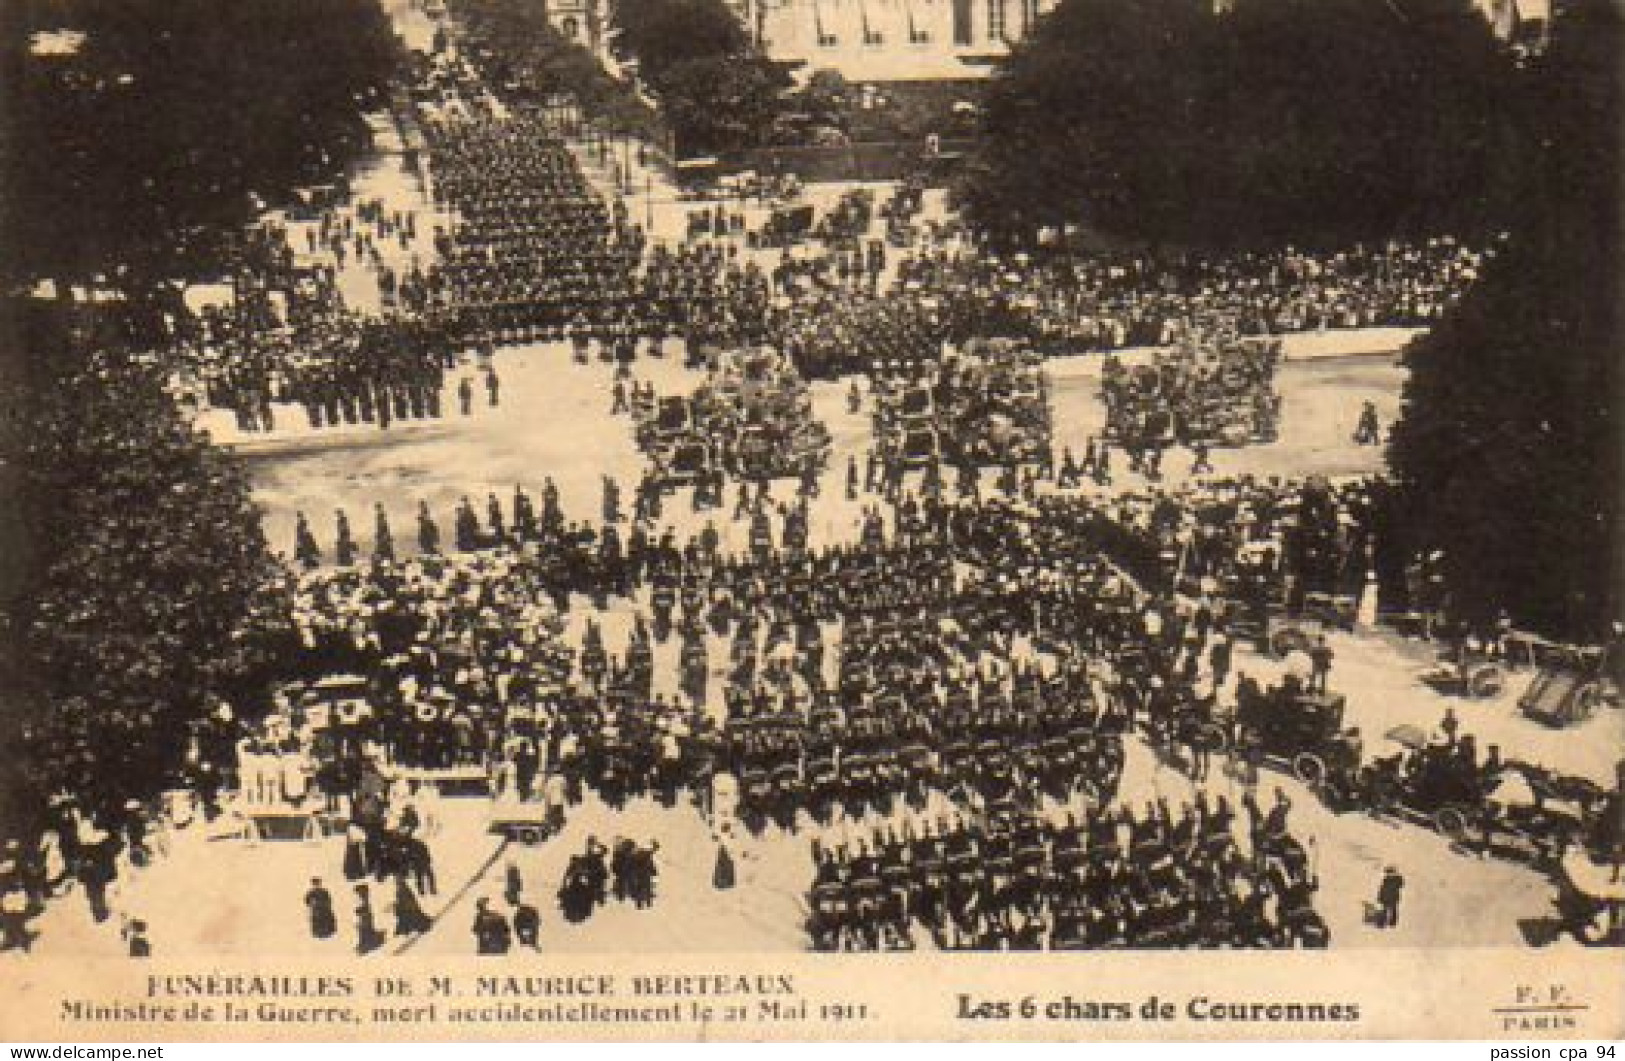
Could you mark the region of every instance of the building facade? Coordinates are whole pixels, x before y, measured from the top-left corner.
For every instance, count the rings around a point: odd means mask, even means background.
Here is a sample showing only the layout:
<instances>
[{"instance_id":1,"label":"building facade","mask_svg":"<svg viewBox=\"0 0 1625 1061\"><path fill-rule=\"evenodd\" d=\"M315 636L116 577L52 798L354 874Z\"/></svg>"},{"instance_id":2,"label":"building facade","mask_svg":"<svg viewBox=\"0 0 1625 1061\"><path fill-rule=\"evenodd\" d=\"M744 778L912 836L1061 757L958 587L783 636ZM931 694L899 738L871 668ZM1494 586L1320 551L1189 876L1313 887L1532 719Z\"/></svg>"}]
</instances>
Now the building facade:
<instances>
[{"instance_id":1,"label":"building facade","mask_svg":"<svg viewBox=\"0 0 1625 1061\"><path fill-rule=\"evenodd\" d=\"M922 79L958 79L984 77L1060 0L730 0L731 5L771 58L806 69L835 69L853 81L882 81Z\"/></svg>"},{"instance_id":2,"label":"building facade","mask_svg":"<svg viewBox=\"0 0 1625 1061\"><path fill-rule=\"evenodd\" d=\"M772 59L798 67L803 72L832 68L853 81L955 80L988 76L1013 45L1031 33L1038 20L1057 6L1061 0L726 0L735 13ZM1552 0L1474 0L1502 40L1526 42L1542 38L1550 20ZM1215 12L1226 11L1230 0L1214 0ZM595 0L551 0L556 3L590 4Z\"/></svg>"},{"instance_id":3,"label":"building facade","mask_svg":"<svg viewBox=\"0 0 1625 1061\"><path fill-rule=\"evenodd\" d=\"M605 0L544 0L549 21L561 35L595 52L601 51L606 20Z\"/></svg>"}]
</instances>

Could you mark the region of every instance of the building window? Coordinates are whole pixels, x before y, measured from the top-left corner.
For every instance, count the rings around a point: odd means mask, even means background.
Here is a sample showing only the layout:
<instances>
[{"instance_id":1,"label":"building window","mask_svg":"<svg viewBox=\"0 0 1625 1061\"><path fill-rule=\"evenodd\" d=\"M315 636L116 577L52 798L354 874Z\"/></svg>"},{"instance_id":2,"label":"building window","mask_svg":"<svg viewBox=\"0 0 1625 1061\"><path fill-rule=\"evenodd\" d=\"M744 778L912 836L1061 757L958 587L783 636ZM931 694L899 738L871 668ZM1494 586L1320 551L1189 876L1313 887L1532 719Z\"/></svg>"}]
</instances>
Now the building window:
<instances>
[{"instance_id":1,"label":"building window","mask_svg":"<svg viewBox=\"0 0 1625 1061\"><path fill-rule=\"evenodd\" d=\"M831 48L838 46L838 39L837 35L829 31L825 25L820 7L815 2L813 9L817 42L820 47Z\"/></svg>"},{"instance_id":2,"label":"building window","mask_svg":"<svg viewBox=\"0 0 1625 1061\"><path fill-rule=\"evenodd\" d=\"M1006 16L1004 0L988 0L988 40L999 42L1007 42L1006 29Z\"/></svg>"},{"instance_id":3,"label":"building window","mask_svg":"<svg viewBox=\"0 0 1625 1061\"><path fill-rule=\"evenodd\" d=\"M820 5L814 0L812 11L815 28L815 34L818 46L825 48L832 48L838 45L838 37L833 33L829 31L824 22Z\"/></svg>"},{"instance_id":4,"label":"building window","mask_svg":"<svg viewBox=\"0 0 1625 1061\"><path fill-rule=\"evenodd\" d=\"M862 36L863 44L868 47L877 47L884 44L884 34L873 26L870 21L867 3L860 1L860 15L862 27Z\"/></svg>"},{"instance_id":5,"label":"building window","mask_svg":"<svg viewBox=\"0 0 1625 1061\"><path fill-rule=\"evenodd\" d=\"M973 42L973 22L971 0L953 0L953 25L954 43L958 46L970 46Z\"/></svg>"},{"instance_id":6,"label":"building window","mask_svg":"<svg viewBox=\"0 0 1625 1061\"><path fill-rule=\"evenodd\" d=\"M1021 0L1023 13L1022 28L1022 37L1024 38L1031 35L1039 18L1039 0Z\"/></svg>"},{"instance_id":7,"label":"building window","mask_svg":"<svg viewBox=\"0 0 1625 1061\"><path fill-rule=\"evenodd\" d=\"M924 45L930 43L930 34L928 30L918 26L913 5L909 0L905 0L907 11L908 39L911 45Z\"/></svg>"}]
</instances>

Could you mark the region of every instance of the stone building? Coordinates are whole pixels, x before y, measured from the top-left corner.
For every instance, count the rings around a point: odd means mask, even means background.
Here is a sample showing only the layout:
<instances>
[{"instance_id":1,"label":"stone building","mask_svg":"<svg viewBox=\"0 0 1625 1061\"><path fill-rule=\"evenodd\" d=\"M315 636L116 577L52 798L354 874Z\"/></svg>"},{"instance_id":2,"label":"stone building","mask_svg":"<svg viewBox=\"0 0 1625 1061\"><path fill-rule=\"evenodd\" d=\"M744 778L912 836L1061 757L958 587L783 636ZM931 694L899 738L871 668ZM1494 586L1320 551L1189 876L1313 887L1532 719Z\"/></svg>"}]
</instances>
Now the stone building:
<instances>
[{"instance_id":1,"label":"stone building","mask_svg":"<svg viewBox=\"0 0 1625 1061\"><path fill-rule=\"evenodd\" d=\"M810 69L834 69L853 81L956 80L986 76L997 62L1060 0L729 0L731 6L773 59Z\"/></svg>"}]
</instances>

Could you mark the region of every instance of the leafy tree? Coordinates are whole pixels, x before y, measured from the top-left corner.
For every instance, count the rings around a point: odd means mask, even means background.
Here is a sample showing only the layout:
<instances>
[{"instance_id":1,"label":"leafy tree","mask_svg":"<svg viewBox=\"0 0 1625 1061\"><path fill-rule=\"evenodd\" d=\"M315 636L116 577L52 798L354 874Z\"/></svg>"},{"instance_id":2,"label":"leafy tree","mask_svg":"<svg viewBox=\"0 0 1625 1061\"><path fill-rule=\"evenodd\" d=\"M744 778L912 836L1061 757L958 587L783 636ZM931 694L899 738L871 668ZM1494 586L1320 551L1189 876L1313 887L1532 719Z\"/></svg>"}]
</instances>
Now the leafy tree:
<instances>
[{"instance_id":1,"label":"leafy tree","mask_svg":"<svg viewBox=\"0 0 1625 1061\"><path fill-rule=\"evenodd\" d=\"M842 74L833 70L815 70L789 101L797 112L805 116L806 123L812 127L847 131L854 102L855 92Z\"/></svg>"},{"instance_id":2,"label":"leafy tree","mask_svg":"<svg viewBox=\"0 0 1625 1061\"><path fill-rule=\"evenodd\" d=\"M1390 452L1419 548L1443 550L1446 582L1456 611L1470 621L1488 621L1503 607L1520 623L1557 636L1595 637L1620 614L1621 564L1617 543L1620 513L1619 233L1621 16L1609 0L1587 0L1564 11L1546 55L1529 72L1533 116L1545 134L1530 151L1520 211L1505 246L1457 310L1405 352L1410 375Z\"/></svg>"},{"instance_id":3,"label":"leafy tree","mask_svg":"<svg viewBox=\"0 0 1625 1061\"><path fill-rule=\"evenodd\" d=\"M1517 90L1511 56L1496 42L1489 24L1468 0L1239 0L1221 23L1227 51L1222 73L1234 88L1221 105L1215 127L1225 139L1207 146L1220 162L1207 173L1216 207L1202 236L1210 241L1231 230L1257 241L1349 242L1406 233L1479 232L1502 221L1509 176L1516 158Z\"/></svg>"},{"instance_id":4,"label":"leafy tree","mask_svg":"<svg viewBox=\"0 0 1625 1061\"><path fill-rule=\"evenodd\" d=\"M651 105L641 98L629 83L611 76L597 57L580 44L564 37L550 23L545 5L528 0L453 0L452 11L464 26L475 55L489 83L511 86L512 93L542 97L556 92L573 95L585 115L615 130L638 135L648 140L665 141L664 130Z\"/></svg>"},{"instance_id":5,"label":"leafy tree","mask_svg":"<svg viewBox=\"0 0 1625 1061\"><path fill-rule=\"evenodd\" d=\"M1065 0L1014 54L988 94L983 147L969 168L961 194L974 219L1002 239L1028 239L1039 225L1083 223L1107 235L1180 244L1321 243L1483 223L1506 190L1495 175L1504 167L1513 120L1513 66L1468 0L1238 0L1222 14L1208 0L1150 0L1132 5L1105 0Z\"/></svg>"},{"instance_id":6,"label":"leafy tree","mask_svg":"<svg viewBox=\"0 0 1625 1061\"><path fill-rule=\"evenodd\" d=\"M612 0L611 21L616 30L613 47L619 57L636 61L641 76L652 83L659 81L669 69L693 60L745 55L751 47L745 28L721 0Z\"/></svg>"},{"instance_id":7,"label":"leafy tree","mask_svg":"<svg viewBox=\"0 0 1625 1061\"><path fill-rule=\"evenodd\" d=\"M664 71L658 89L667 115L677 133L680 150L690 154L718 153L748 148L761 142L779 110L776 94L782 82L770 66L725 56L690 59Z\"/></svg>"},{"instance_id":8,"label":"leafy tree","mask_svg":"<svg viewBox=\"0 0 1625 1061\"><path fill-rule=\"evenodd\" d=\"M1086 220L1104 227L1139 227L1153 233L1185 230L1196 207L1191 147L1205 127L1211 80L1201 70L1217 56L1216 26L1203 0L1152 0L1128 5L1105 0L1066 0L1041 23L1026 45L1018 47L1008 67L991 88L986 102L984 147L972 161L966 204L975 220L997 233L1029 233L1040 225Z\"/></svg>"},{"instance_id":9,"label":"leafy tree","mask_svg":"<svg viewBox=\"0 0 1625 1061\"><path fill-rule=\"evenodd\" d=\"M52 793L70 789L96 810L147 798L175 781L192 725L206 716L213 697L234 692L266 663L246 629L254 625L273 567L241 467L182 420L161 367L117 352L86 358L80 351L84 339L41 327L19 327L27 355L8 359L8 416L0 428L0 462L8 469L5 544L27 556L27 565L9 566L0 593L0 678L6 702L0 714L0 733L8 751L0 770L0 821L23 829Z\"/></svg>"},{"instance_id":10,"label":"leafy tree","mask_svg":"<svg viewBox=\"0 0 1625 1061\"><path fill-rule=\"evenodd\" d=\"M752 42L737 18L721 0L617 0L611 6L615 52L624 59L636 60L639 76L654 94L672 125L679 155L694 155L735 150L764 142L782 108L779 95L790 81Z\"/></svg>"},{"instance_id":11,"label":"leafy tree","mask_svg":"<svg viewBox=\"0 0 1625 1061\"><path fill-rule=\"evenodd\" d=\"M6 100L7 143L0 169L0 229L6 248L4 281L15 286L43 279L115 289L131 299L149 299L169 281L209 270L218 258L217 236L235 230L265 204L284 201L299 184L332 179L366 142L361 110L394 67L396 42L377 0L179 0L137 4L113 0L15 0L0 7L0 96Z\"/></svg>"}]
</instances>

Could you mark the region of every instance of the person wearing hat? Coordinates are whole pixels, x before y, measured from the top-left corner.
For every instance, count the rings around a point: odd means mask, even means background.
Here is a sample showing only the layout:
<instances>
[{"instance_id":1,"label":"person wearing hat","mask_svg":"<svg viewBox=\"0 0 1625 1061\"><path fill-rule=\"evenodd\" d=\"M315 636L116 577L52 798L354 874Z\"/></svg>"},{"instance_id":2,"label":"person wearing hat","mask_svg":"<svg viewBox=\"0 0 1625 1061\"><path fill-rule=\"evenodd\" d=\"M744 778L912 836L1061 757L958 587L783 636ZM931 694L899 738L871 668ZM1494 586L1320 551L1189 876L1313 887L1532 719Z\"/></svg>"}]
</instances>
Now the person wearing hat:
<instances>
[{"instance_id":1,"label":"person wearing hat","mask_svg":"<svg viewBox=\"0 0 1625 1061\"><path fill-rule=\"evenodd\" d=\"M523 892L522 874L516 862L510 861L506 864L504 878L504 899L510 906L517 904Z\"/></svg>"},{"instance_id":2,"label":"person wearing hat","mask_svg":"<svg viewBox=\"0 0 1625 1061\"><path fill-rule=\"evenodd\" d=\"M143 959L152 957L151 945L146 935L147 927L144 921L138 919L130 921L125 931L128 956L135 959Z\"/></svg>"},{"instance_id":3,"label":"person wearing hat","mask_svg":"<svg viewBox=\"0 0 1625 1061\"><path fill-rule=\"evenodd\" d=\"M418 899L404 875L396 876L395 898L394 903L396 928L394 933L398 939L422 934L432 929L433 923L424 911Z\"/></svg>"},{"instance_id":4,"label":"person wearing hat","mask_svg":"<svg viewBox=\"0 0 1625 1061\"><path fill-rule=\"evenodd\" d=\"M511 946L511 931L507 920L490 909L490 898L482 897L476 901L476 911L472 929L476 942L476 952L481 955L498 955L507 953Z\"/></svg>"},{"instance_id":5,"label":"person wearing hat","mask_svg":"<svg viewBox=\"0 0 1625 1061\"><path fill-rule=\"evenodd\" d=\"M523 896L516 896L511 903L513 910L511 917L513 936L519 945L540 951L539 937L540 917L538 909L524 900Z\"/></svg>"},{"instance_id":6,"label":"person wearing hat","mask_svg":"<svg viewBox=\"0 0 1625 1061\"><path fill-rule=\"evenodd\" d=\"M440 531L430 512L427 501L420 500L417 519L419 548L422 553L429 554L435 554L439 552L440 546Z\"/></svg>"},{"instance_id":7,"label":"person wearing hat","mask_svg":"<svg viewBox=\"0 0 1625 1061\"><path fill-rule=\"evenodd\" d=\"M373 952L382 946L386 938L384 934L377 926L376 917L371 904L369 885L364 883L355 885L357 938L357 953L363 955Z\"/></svg>"},{"instance_id":8,"label":"person wearing hat","mask_svg":"<svg viewBox=\"0 0 1625 1061\"><path fill-rule=\"evenodd\" d=\"M375 561L393 563L395 559L395 551L392 533L385 510L381 502L375 504L375 526L373 554Z\"/></svg>"},{"instance_id":9,"label":"person wearing hat","mask_svg":"<svg viewBox=\"0 0 1625 1061\"><path fill-rule=\"evenodd\" d=\"M1386 929L1397 927L1399 906L1405 882L1395 865L1387 865L1384 870L1377 894L1377 926Z\"/></svg>"},{"instance_id":10,"label":"person wearing hat","mask_svg":"<svg viewBox=\"0 0 1625 1061\"><path fill-rule=\"evenodd\" d=\"M335 561L341 567L350 567L354 565L358 552L358 548L354 540L346 513L341 509L335 509Z\"/></svg>"},{"instance_id":11,"label":"person wearing hat","mask_svg":"<svg viewBox=\"0 0 1625 1061\"><path fill-rule=\"evenodd\" d=\"M0 863L0 952L16 949L26 951L30 948L33 937L28 928L28 921L34 909L33 900L18 874L17 853L19 846L16 841L7 841L5 861Z\"/></svg>"},{"instance_id":12,"label":"person wearing hat","mask_svg":"<svg viewBox=\"0 0 1625 1061\"><path fill-rule=\"evenodd\" d=\"M1366 400L1363 404L1354 436L1355 443L1362 446L1379 444L1381 436L1380 426L1376 409L1373 402Z\"/></svg>"},{"instance_id":13,"label":"person wearing hat","mask_svg":"<svg viewBox=\"0 0 1625 1061\"><path fill-rule=\"evenodd\" d=\"M1456 746L1460 725L1460 721L1452 707L1447 706L1439 726L1440 730L1444 733L1446 740L1451 747Z\"/></svg>"},{"instance_id":14,"label":"person wearing hat","mask_svg":"<svg viewBox=\"0 0 1625 1061\"><path fill-rule=\"evenodd\" d=\"M299 511L296 515L296 537L295 554L298 561L307 571L316 568L321 563L321 551L311 530L306 515Z\"/></svg>"},{"instance_id":15,"label":"person wearing hat","mask_svg":"<svg viewBox=\"0 0 1625 1061\"><path fill-rule=\"evenodd\" d=\"M311 885L304 898L312 937L318 939L328 939L337 933L337 923L331 894L325 887L320 878L312 878Z\"/></svg>"},{"instance_id":16,"label":"person wearing hat","mask_svg":"<svg viewBox=\"0 0 1625 1061\"><path fill-rule=\"evenodd\" d=\"M1311 663L1311 673L1308 688L1309 693L1327 694L1330 669L1334 655L1333 651L1327 642L1325 635L1320 635L1309 651Z\"/></svg>"}]
</instances>

